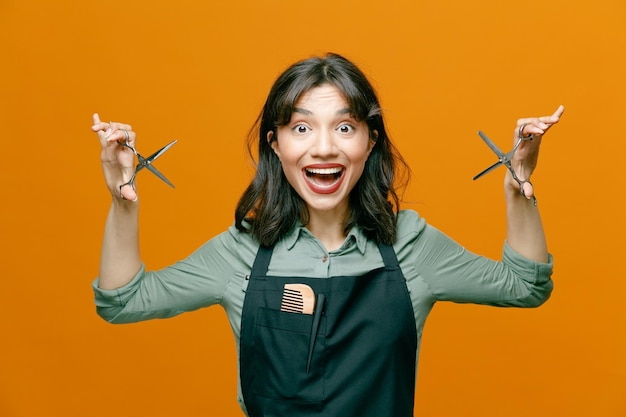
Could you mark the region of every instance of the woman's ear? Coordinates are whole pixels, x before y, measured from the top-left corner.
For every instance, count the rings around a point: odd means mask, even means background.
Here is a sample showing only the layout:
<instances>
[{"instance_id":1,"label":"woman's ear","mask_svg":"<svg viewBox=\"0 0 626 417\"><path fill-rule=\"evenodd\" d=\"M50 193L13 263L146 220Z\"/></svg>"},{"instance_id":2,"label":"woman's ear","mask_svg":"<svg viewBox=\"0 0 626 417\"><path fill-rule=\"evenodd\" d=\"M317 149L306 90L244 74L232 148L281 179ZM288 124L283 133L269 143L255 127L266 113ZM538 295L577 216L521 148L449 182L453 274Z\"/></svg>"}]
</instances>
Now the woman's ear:
<instances>
[{"instance_id":1,"label":"woman's ear","mask_svg":"<svg viewBox=\"0 0 626 417\"><path fill-rule=\"evenodd\" d=\"M376 130L372 130L371 133L369 142L368 147L368 154L369 154L375 145L378 139L378 131Z\"/></svg>"},{"instance_id":2,"label":"woman's ear","mask_svg":"<svg viewBox=\"0 0 626 417\"><path fill-rule=\"evenodd\" d=\"M274 152L278 157L280 160L280 155L278 149L278 142L276 137L274 131L271 130L267 132L267 136L266 136L268 144L270 145Z\"/></svg>"}]
</instances>

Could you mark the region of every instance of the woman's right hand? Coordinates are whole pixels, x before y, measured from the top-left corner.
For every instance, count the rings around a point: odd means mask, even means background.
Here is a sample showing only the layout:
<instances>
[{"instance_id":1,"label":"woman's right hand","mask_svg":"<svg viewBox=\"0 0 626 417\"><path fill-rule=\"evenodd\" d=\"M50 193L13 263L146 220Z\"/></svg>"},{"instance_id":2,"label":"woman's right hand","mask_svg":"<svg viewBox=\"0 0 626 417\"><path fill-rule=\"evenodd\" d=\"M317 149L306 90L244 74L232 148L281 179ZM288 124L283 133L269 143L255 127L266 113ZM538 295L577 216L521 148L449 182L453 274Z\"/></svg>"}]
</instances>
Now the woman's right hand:
<instances>
[{"instance_id":1,"label":"woman's right hand","mask_svg":"<svg viewBox=\"0 0 626 417\"><path fill-rule=\"evenodd\" d=\"M136 135L131 126L123 123L111 122L107 123L100 120L99 116L96 112L93 116L93 123L91 130L97 133L102 148L101 155L101 160L106 184L110 192L114 198L119 198L130 201L137 201L138 197L136 191L133 187L127 185L120 189L120 186L127 183L133 175L135 168L135 155L132 150L127 147L122 146L126 140L125 130L128 134L130 146L135 147L136 139Z\"/></svg>"}]
</instances>

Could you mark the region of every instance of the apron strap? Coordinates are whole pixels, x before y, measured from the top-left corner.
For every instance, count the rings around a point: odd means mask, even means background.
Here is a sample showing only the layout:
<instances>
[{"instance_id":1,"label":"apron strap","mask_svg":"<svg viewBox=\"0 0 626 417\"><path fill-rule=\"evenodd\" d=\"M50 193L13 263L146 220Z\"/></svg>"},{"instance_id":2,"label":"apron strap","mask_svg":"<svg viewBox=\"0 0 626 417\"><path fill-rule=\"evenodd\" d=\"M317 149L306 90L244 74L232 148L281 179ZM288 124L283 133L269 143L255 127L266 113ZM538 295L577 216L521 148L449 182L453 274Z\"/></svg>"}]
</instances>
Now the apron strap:
<instances>
[{"instance_id":1,"label":"apron strap","mask_svg":"<svg viewBox=\"0 0 626 417\"><path fill-rule=\"evenodd\" d=\"M378 244L379 250L383 259L385 267L394 269L399 267L399 263L396 256L395 252L392 247L393 246L383 244Z\"/></svg>"},{"instance_id":2,"label":"apron strap","mask_svg":"<svg viewBox=\"0 0 626 417\"><path fill-rule=\"evenodd\" d=\"M274 246L269 247L261 245L258 250L252 269L250 275L253 276L266 276L267 272L271 258L273 252Z\"/></svg>"}]
</instances>

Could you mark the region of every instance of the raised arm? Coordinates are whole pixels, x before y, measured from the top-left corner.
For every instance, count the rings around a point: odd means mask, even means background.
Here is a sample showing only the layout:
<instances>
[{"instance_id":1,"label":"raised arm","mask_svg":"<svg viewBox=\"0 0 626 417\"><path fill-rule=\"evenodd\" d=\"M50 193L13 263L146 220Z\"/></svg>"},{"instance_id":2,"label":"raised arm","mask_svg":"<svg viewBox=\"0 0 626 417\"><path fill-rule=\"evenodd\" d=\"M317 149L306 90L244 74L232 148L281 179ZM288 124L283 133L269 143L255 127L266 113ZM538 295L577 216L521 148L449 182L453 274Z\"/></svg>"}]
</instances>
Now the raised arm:
<instances>
[{"instance_id":1,"label":"raised arm","mask_svg":"<svg viewBox=\"0 0 626 417\"><path fill-rule=\"evenodd\" d=\"M529 180L537 165L539 150L544 135L554 124L558 123L564 110L564 106L560 106L551 116L518 119L514 134L514 142L517 142L520 135L527 136L532 134L534 139L523 141L520 145L515 154L511 164L517 175L518 179L522 181L523 193L520 193L520 186L507 169L504 183L507 212L507 241L510 247L527 258L540 262L548 262L547 244L538 208L533 202L534 188L530 182L523 182Z\"/></svg>"},{"instance_id":2,"label":"raised arm","mask_svg":"<svg viewBox=\"0 0 626 417\"><path fill-rule=\"evenodd\" d=\"M102 247L99 278L99 287L103 289L111 289L118 288L128 283L140 269L141 261L139 249L138 226L138 199L136 191L131 186L124 186L120 191L120 185L126 183L134 173L134 155L131 150L120 145L126 138L126 131L129 137L130 144L134 147L136 136L129 124L101 122L98 114L94 114L92 129L98 136L101 146L101 161L106 185L112 196L112 201L106 222Z\"/></svg>"}]
</instances>

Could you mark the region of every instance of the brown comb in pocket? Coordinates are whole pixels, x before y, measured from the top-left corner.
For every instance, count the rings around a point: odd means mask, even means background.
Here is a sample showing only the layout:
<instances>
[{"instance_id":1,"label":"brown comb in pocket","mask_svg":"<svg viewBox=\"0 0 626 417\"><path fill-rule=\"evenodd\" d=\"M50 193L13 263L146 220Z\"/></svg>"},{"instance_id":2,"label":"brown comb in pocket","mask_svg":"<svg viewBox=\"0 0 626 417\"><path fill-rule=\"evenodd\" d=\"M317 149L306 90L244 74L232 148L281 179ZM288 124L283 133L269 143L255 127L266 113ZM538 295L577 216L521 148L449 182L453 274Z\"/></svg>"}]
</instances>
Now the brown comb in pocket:
<instances>
[{"instance_id":1,"label":"brown comb in pocket","mask_svg":"<svg viewBox=\"0 0 626 417\"><path fill-rule=\"evenodd\" d=\"M315 295L312 289L307 284L299 284L285 284L284 287L281 304L281 311L288 312L306 314L313 314L315 303Z\"/></svg>"}]
</instances>

